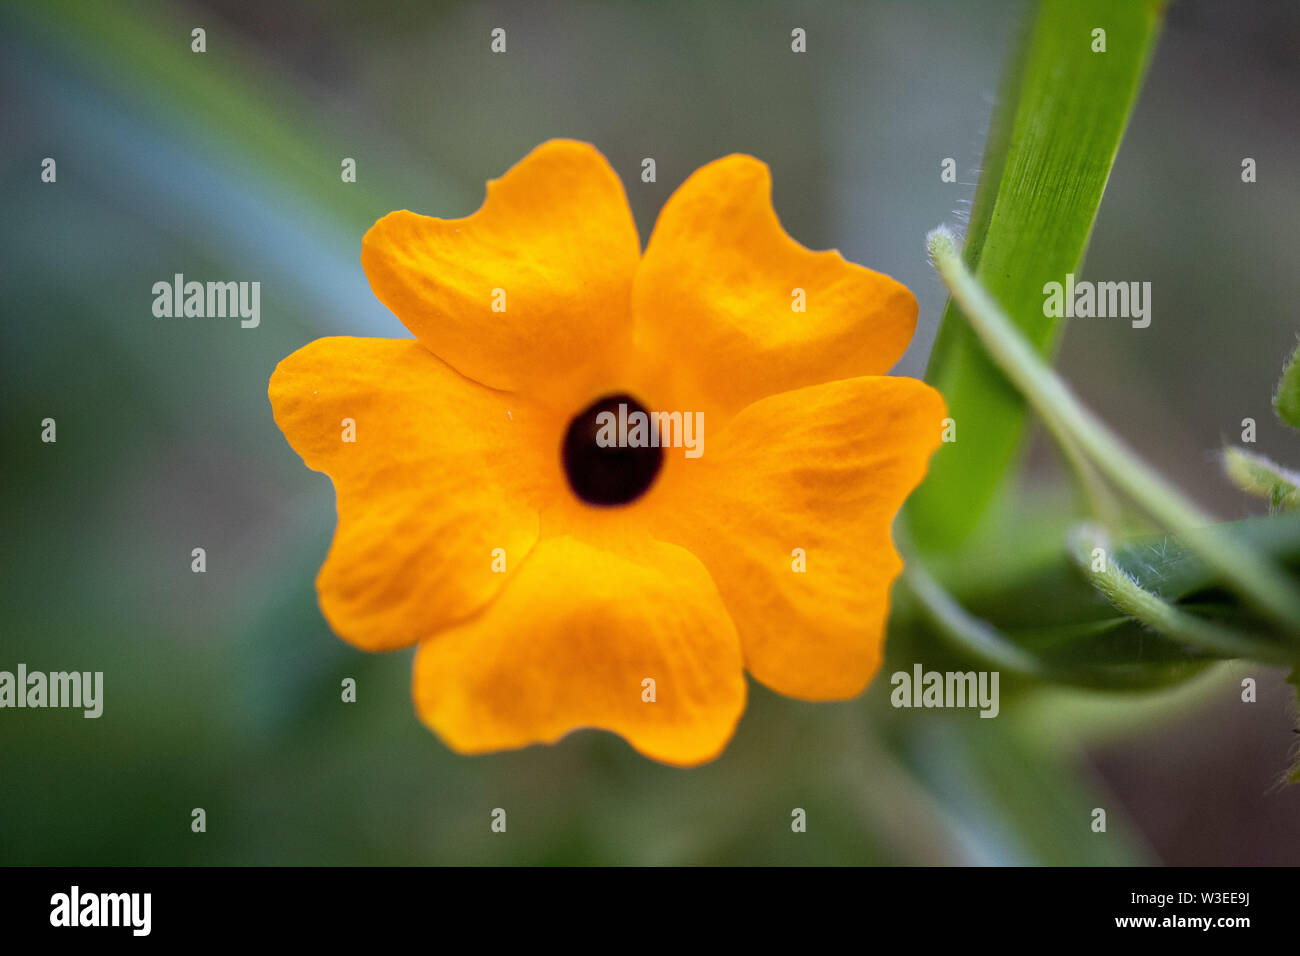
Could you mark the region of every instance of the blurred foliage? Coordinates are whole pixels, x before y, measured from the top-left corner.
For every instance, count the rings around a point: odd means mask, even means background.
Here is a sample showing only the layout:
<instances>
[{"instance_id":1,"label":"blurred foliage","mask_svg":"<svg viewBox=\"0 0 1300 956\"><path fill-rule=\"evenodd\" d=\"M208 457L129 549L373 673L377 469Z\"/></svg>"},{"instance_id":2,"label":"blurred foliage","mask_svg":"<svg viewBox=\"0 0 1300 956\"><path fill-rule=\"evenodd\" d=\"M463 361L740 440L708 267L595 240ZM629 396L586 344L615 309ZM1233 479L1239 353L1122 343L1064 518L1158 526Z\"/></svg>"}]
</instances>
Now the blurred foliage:
<instances>
[{"instance_id":1,"label":"blurred foliage","mask_svg":"<svg viewBox=\"0 0 1300 956\"><path fill-rule=\"evenodd\" d=\"M1300 347L1297 348L1288 359L1274 396L1274 407L1280 419L1293 428L1300 428Z\"/></svg>"}]
</instances>

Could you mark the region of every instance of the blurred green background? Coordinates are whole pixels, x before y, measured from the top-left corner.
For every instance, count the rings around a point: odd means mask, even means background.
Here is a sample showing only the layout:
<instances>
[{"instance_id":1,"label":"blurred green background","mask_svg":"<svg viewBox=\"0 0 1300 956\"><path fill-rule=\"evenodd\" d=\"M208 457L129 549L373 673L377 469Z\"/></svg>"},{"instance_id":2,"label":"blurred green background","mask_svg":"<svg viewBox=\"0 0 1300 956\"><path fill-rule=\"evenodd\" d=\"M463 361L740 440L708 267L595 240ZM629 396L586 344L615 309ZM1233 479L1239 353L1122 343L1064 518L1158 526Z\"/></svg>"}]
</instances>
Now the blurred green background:
<instances>
[{"instance_id":1,"label":"blurred green background","mask_svg":"<svg viewBox=\"0 0 1300 956\"><path fill-rule=\"evenodd\" d=\"M756 686L734 742L718 761L688 772L645 761L614 736L581 731L555 746L469 759L452 754L416 720L409 697L410 652L368 656L333 637L318 612L312 584L335 524L329 479L305 469L274 427L264 387L278 359L322 334L407 335L371 294L359 264L360 236L377 217L399 207L451 218L472 213L492 179L547 137L570 136L596 143L623 176L644 240L664 199L696 167L727 152L751 152L772 166L777 212L795 238L896 276L918 294L921 326L899 372L920 374L945 297L923 256L925 231L969 208L1001 67L1029 10L1017 2L664 3L11 3L0 5L3 404L0 668L103 670L104 717L57 710L0 712L0 864L634 863L1300 863L1300 790L1273 790L1295 736L1280 675L1255 666L1222 667L1175 691L1139 696L1049 691L1004 700L1002 716L890 709L886 672L860 700L819 706L780 698ZM1068 328L1060 365L1088 402L1207 506L1228 519L1260 510L1219 478L1212 452L1255 417L1262 451L1300 466L1300 442L1272 421L1269 390L1297 333L1296 261L1300 258L1300 6L1287 2L1175 2L1101 211L1083 276L1153 282L1153 325L1081 319ZM151 286L176 274L262 282L262 322L153 319ZM1024 479L1032 492L1063 480L1050 454L1032 447ZM1239 702L1240 676L1260 679L1259 703ZM960 184L939 182L944 157L957 159ZM492 808L508 810L508 834L489 832ZM358 703L339 702L342 678L358 679ZM507 29L508 53L489 53L489 32ZM191 548L207 548L207 574L190 572ZM643 156L657 159L658 182L638 181ZM808 810L808 833L790 832L791 808ZM789 52L794 26L808 30L808 53ZM58 444L40 443L44 417L58 420ZM1244 156L1258 160L1258 183L1240 182ZM341 158L356 158L358 182L340 182ZM57 159L57 184L40 182L42 158ZM206 808L207 833L190 832L191 808ZM1108 833L1089 830L1096 806L1108 809ZM190 52L192 28L206 29L207 53Z\"/></svg>"}]
</instances>

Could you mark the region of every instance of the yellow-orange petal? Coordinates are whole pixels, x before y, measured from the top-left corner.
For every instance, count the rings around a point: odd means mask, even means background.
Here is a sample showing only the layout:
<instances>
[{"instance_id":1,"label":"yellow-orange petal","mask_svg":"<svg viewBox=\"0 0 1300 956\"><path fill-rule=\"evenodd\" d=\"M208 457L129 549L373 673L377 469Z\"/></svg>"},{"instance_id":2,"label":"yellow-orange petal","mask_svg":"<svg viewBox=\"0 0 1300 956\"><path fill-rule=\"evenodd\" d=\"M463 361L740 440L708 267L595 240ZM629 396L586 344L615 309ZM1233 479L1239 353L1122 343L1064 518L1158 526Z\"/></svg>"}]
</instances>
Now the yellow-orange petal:
<instances>
[{"instance_id":1,"label":"yellow-orange petal","mask_svg":"<svg viewBox=\"0 0 1300 956\"><path fill-rule=\"evenodd\" d=\"M662 209L634 281L633 302L636 341L647 350L675 356L679 381L698 384L700 407L731 412L761 397L830 380L886 373L899 358L913 335L918 307L910 291L892 278L847 261L836 251L810 252L784 231L772 206L770 172L764 163L745 155L731 155L702 167L683 183Z\"/></svg>"},{"instance_id":2,"label":"yellow-orange petal","mask_svg":"<svg viewBox=\"0 0 1300 956\"><path fill-rule=\"evenodd\" d=\"M482 614L423 643L417 654L413 681L415 702L422 718L452 748L463 753L478 753L555 741L574 729L591 727L614 731L646 756L675 765L694 765L715 757L727 743L744 708L746 690L740 649L734 628L706 571L692 555L675 546L649 540L618 550L595 547L566 535L540 541L506 589ZM648 679L653 680L655 701L647 702Z\"/></svg>"},{"instance_id":3,"label":"yellow-orange petal","mask_svg":"<svg viewBox=\"0 0 1300 956\"><path fill-rule=\"evenodd\" d=\"M658 536L684 545L705 562L739 631L747 668L756 679L782 694L810 700L847 698L860 692L880 666L890 587L902 565L891 539L891 523L903 501L924 475L929 457L940 442L944 403L938 392L916 379L864 376L770 396L748 406L708 441L703 457L682 465L673 489L658 500L653 522ZM806 570L797 570L800 551Z\"/></svg>"},{"instance_id":4,"label":"yellow-orange petal","mask_svg":"<svg viewBox=\"0 0 1300 956\"><path fill-rule=\"evenodd\" d=\"M639 239L622 184L603 156L589 144L555 139L540 145L501 178L488 182L486 200L478 211L465 219L445 220L399 210L382 218L365 234L361 261L375 295L433 352L470 378L497 389L526 390L563 404L581 394L588 380L585 369L615 360L630 333L630 288L640 252Z\"/></svg>"},{"instance_id":5,"label":"yellow-orange petal","mask_svg":"<svg viewBox=\"0 0 1300 956\"><path fill-rule=\"evenodd\" d=\"M282 360L270 380L269 393L277 425L308 466L331 476L337 495L338 527L316 584L321 607L335 633L365 650L384 650L409 645L477 611L495 595L534 544L539 528L534 476L545 463L528 459L540 415L517 399L465 379L414 340L339 337L316 340ZM506 573L493 572L494 552L503 548ZM350 423L355 441L344 441Z\"/></svg>"}]
</instances>

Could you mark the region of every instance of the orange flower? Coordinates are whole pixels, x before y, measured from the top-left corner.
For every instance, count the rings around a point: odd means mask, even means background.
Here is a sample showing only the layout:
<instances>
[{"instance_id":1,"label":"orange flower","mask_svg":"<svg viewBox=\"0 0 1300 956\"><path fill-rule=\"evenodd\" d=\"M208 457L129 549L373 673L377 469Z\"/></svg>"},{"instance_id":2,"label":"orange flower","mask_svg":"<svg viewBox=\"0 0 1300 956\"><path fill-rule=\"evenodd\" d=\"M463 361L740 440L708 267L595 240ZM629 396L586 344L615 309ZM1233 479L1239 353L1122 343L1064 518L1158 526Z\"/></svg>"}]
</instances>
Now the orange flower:
<instances>
[{"instance_id":1,"label":"orange flower","mask_svg":"<svg viewBox=\"0 0 1300 956\"><path fill-rule=\"evenodd\" d=\"M905 286L829 252L810 252L785 234L771 206L769 170L750 156L730 155L695 172L665 205L643 254L620 180L594 147L551 140L488 186L486 202L469 218L445 221L399 210L384 217L363 238L362 264L375 293L417 337L398 340L339 337L316 340L279 363L268 388L277 424L308 466L331 476L337 493L338 531L316 582L322 611L337 634L364 650L389 650L417 643L413 692L420 716L455 750L471 754L556 740L575 728L596 727L619 733L645 756L690 766L719 754L746 705L744 669L777 692L809 700L843 699L859 693L880 666L890 584L902 566L890 538L890 523L939 442L943 399L919 380L885 376L913 335L917 304ZM683 424L708 422L694 458L664 417L658 448L596 439L620 404L629 422L637 412L680 412Z\"/></svg>"}]
</instances>

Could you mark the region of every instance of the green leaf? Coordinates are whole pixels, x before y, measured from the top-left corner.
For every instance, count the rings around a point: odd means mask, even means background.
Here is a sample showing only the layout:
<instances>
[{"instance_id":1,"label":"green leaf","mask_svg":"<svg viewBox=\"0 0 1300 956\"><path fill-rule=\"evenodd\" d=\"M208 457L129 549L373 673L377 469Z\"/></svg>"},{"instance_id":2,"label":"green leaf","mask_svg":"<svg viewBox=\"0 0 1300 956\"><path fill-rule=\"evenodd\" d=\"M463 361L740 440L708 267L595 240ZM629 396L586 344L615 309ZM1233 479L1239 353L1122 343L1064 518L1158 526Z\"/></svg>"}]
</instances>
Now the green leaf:
<instances>
[{"instance_id":1,"label":"green leaf","mask_svg":"<svg viewBox=\"0 0 1300 956\"><path fill-rule=\"evenodd\" d=\"M1290 427L1300 429L1300 345L1289 359L1285 367L1274 398L1274 407L1279 418Z\"/></svg>"},{"instance_id":2,"label":"green leaf","mask_svg":"<svg viewBox=\"0 0 1300 956\"><path fill-rule=\"evenodd\" d=\"M1043 285L1078 270L1119 144L1130 116L1161 21L1165 0L1042 0L1022 51L1006 80L984 157L984 170L963 249L966 261L982 284L1004 306L1040 353L1050 354L1059 339L1061 320L1043 316ZM957 427L958 441L943 445L932 461L929 477L908 502L909 525L919 546L927 551L951 549L966 539L988 507L1017 455L1025 425L1025 402L988 359L964 319L951 301L946 308L926 378L944 394ZM1106 52L1092 52L1096 29L1105 30Z\"/></svg>"},{"instance_id":3,"label":"green leaf","mask_svg":"<svg viewBox=\"0 0 1300 956\"><path fill-rule=\"evenodd\" d=\"M935 565L952 594L966 612L996 629L1019 652L1025 652L1043 665L1035 680L1095 688L1133 689L1162 686L1186 680L1220 657L1164 637L1116 611L1079 571L1062 546L1049 554L1036 547L1036 522L1022 518L997 529L996 550L1036 552L1034 562L1010 562L994 553L971 552L959 567L982 567L974 575ZM1280 634L1224 588L1212 569L1174 535L1144 535L1116 545L1111 559L1143 588L1186 611L1251 635L1255 640L1283 643L1291 636ZM903 599L897 602L889 648L896 660L920 660L934 669L968 669L971 661ZM1271 557L1300 581L1300 512L1277 516L1252 518L1216 526L1216 531Z\"/></svg>"}]
</instances>

